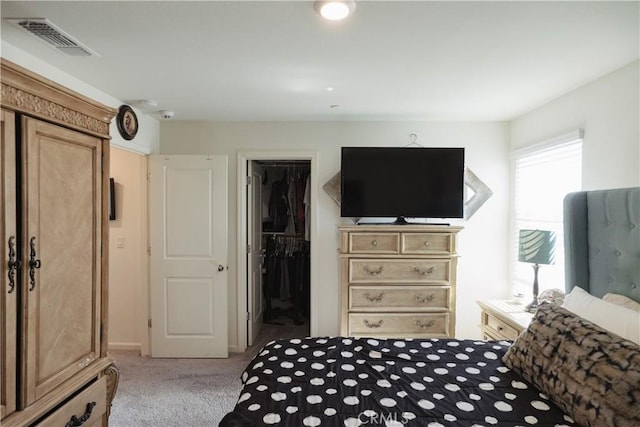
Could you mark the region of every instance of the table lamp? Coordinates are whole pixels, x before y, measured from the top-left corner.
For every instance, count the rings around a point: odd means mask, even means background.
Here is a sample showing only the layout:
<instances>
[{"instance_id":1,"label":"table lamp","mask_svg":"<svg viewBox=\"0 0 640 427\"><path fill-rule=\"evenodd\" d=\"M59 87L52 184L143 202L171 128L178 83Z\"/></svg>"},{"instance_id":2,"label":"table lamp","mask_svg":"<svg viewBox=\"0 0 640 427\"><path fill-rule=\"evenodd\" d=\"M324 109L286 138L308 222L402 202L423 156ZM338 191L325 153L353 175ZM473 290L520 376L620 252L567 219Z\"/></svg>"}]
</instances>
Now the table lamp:
<instances>
[{"instance_id":1,"label":"table lamp","mask_svg":"<svg viewBox=\"0 0 640 427\"><path fill-rule=\"evenodd\" d=\"M545 265L554 264L555 252L555 245L556 237L554 231L538 230L529 230L525 229L519 231L519 242L518 261L533 264L534 273L533 290L533 301L524 308L528 311L533 312L538 308L538 294L539 290L538 283L538 272L540 264Z\"/></svg>"}]
</instances>

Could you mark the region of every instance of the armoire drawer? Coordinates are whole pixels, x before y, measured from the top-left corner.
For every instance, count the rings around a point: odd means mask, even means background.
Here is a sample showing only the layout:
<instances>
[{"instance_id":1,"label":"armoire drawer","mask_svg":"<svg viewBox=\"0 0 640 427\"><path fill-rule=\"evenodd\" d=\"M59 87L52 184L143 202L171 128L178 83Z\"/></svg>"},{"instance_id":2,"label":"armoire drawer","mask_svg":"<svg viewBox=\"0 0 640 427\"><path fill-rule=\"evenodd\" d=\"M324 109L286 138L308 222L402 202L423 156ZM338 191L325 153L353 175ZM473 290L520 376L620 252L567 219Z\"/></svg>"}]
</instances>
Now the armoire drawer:
<instances>
[{"instance_id":1,"label":"armoire drawer","mask_svg":"<svg viewBox=\"0 0 640 427\"><path fill-rule=\"evenodd\" d=\"M380 314L370 313L349 313L348 319L349 325L349 335L358 336L386 336L390 337L399 336L410 336L414 337L427 336L431 337L438 336L450 336L449 325L450 324L449 313L426 313L422 314L412 313L384 313Z\"/></svg>"},{"instance_id":2,"label":"armoire drawer","mask_svg":"<svg viewBox=\"0 0 640 427\"><path fill-rule=\"evenodd\" d=\"M451 259L354 259L349 259L349 283L448 283L450 279L450 273Z\"/></svg>"},{"instance_id":3,"label":"armoire drawer","mask_svg":"<svg viewBox=\"0 0 640 427\"><path fill-rule=\"evenodd\" d=\"M401 233L401 253L406 254L418 254L425 255L429 254L440 255L447 255L451 254L452 248L452 235L448 233Z\"/></svg>"},{"instance_id":4,"label":"armoire drawer","mask_svg":"<svg viewBox=\"0 0 640 427\"><path fill-rule=\"evenodd\" d=\"M101 425L100 421L106 412L106 376L102 378L77 395L49 416L36 425L43 427L64 427L75 417L84 426ZM77 422L71 425L79 425Z\"/></svg>"},{"instance_id":5,"label":"armoire drawer","mask_svg":"<svg viewBox=\"0 0 640 427\"><path fill-rule=\"evenodd\" d=\"M448 311L450 307L450 287L433 285L429 286L411 286L401 285L371 286L349 285L349 310L356 311L396 311L400 312L405 311Z\"/></svg>"},{"instance_id":6,"label":"armoire drawer","mask_svg":"<svg viewBox=\"0 0 640 427\"><path fill-rule=\"evenodd\" d=\"M399 233L359 233L355 232L349 234L349 253L355 253L388 254L398 254L400 247L400 240Z\"/></svg>"}]
</instances>

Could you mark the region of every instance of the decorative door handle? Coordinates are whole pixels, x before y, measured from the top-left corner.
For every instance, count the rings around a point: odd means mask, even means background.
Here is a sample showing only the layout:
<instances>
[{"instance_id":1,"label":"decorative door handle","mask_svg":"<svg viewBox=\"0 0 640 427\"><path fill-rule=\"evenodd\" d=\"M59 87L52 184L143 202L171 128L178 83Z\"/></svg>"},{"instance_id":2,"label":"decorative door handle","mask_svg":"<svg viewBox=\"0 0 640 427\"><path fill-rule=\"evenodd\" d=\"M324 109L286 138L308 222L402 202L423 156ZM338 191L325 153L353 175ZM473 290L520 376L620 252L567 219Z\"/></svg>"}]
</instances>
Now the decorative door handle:
<instances>
[{"instance_id":1,"label":"decorative door handle","mask_svg":"<svg viewBox=\"0 0 640 427\"><path fill-rule=\"evenodd\" d=\"M433 266L426 269L420 269L420 268L416 266L414 269L414 271L423 276L429 275L433 273L434 272L434 268Z\"/></svg>"},{"instance_id":2,"label":"decorative door handle","mask_svg":"<svg viewBox=\"0 0 640 427\"><path fill-rule=\"evenodd\" d=\"M96 402L91 402L87 404L85 413L79 419L77 416L73 415L70 420L66 423L65 427L76 427L80 426L90 418L92 413L93 408L96 406Z\"/></svg>"},{"instance_id":3,"label":"decorative door handle","mask_svg":"<svg viewBox=\"0 0 640 427\"><path fill-rule=\"evenodd\" d=\"M419 295L415 295L415 299L420 303L431 302L435 299L435 295L434 294L430 294L426 296Z\"/></svg>"},{"instance_id":4,"label":"decorative door handle","mask_svg":"<svg viewBox=\"0 0 640 427\"><path fill-rule=\"evenodd\" d=\"M22 265L22 261L21 261L16 258L15 241L15 236L10 236L8 241L9 255L9 259L7 264L8 268L8 272L7 273L9 281L9 288L8 293L12 293L15 289L16 271L20 269Z\"/></svg>"},{"instance_id":5,"label":"decorative door handle","mask_svg":"<svg viewBox=\"0 0 640 427\"><path fill-rule=\"evenodd\" d=\"M415 322L416 326L417 326L422 329L427 329L431 327L435 324L435 320L431 320L427 322L421 322L420 320L416 320Z\"/></svg>"},{"instance_id":6,"label":"decorative door handle","mask_svg":"<svg viewBox=\"0 0 640 427\"><path fill-rule=\"evenodd\" d=\"M384 266L381 266L375 270L370 268L367 264L363 268L363 269L367 274L372 275L379 275L384 270Z\"/></svg>"},{"instance_id":7,"label":"decorative door handle","mask_svg":"<svg viewBox=\"0 0 640 427\"><path fill-rule=\"evenodd\" d=\"M35 244L36 237L31 237L30 242L30 255L29 268L30 284L29 291L33 291L36 285L35 278L35 270L41 268L41 261L38 259L36 259L36 255Z\"/></svg>"},{"instance_id":8,"label":"decorative door handle","mask_svg":"<svg viewBox=\"0 0 640 427\"><path fill-rule=\"evenodd\" d=\"M383 322L383 320L382 319L377 322L371 322L365 318L364 323L367 328L378 328L382 326Z\"/></svg>"},{"instance_id":9,"label":"decorative door handle","mask_svg":"<svg viewBox=\"0 0 640 427\"><path fill-rule=\"evenodd\" d=\"M370 294L368 292L364 294L365 299L366 299L371 302L378 302L382 301L384 295L385 294L381 292L378 296L370 296Z\"/></svg>"},{"instance_id":10,"label":"decorative door handle","mask_svg":"<svg viewBox=\"0 0 640 427\"><path fill-rule=\"evenodd\" d=\"M222 265L218 265L217 270L220 272L224 271L224 266Z\"/></svg>"}]
</instances>

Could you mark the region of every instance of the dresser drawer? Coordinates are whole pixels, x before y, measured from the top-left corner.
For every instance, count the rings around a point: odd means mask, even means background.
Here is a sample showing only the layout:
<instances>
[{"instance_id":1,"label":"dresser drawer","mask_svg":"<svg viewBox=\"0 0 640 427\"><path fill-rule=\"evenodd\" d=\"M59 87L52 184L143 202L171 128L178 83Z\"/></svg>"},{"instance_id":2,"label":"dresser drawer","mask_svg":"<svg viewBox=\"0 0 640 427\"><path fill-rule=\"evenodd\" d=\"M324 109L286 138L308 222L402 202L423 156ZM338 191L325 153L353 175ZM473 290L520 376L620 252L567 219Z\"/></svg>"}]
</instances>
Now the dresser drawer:
<instances>
[{"instance_id":1,"label":"dresser drawer","mask_svg":"<svg viewBox=\"0 0 640 427\"><path fill-rule=\"evenodd\" d=\"M358 311L447 311L450 307L450 286L405 286L401 285L381 286L365 286L351 285L349 288L349 310Z\"/></svg>"},{"instance_id":2,"label":"dresser drawer","mask_svg":"<svg viewBox=\"0 0 640 427\"><path fill-rule=\"evenodd\" d=\"M106 413L106 377L103 377L73 398L49 416L36 425L44 427L65 427L74 416L84 426L101 425L102 416ZM76 423L72 425L80 425Z\"/></svg>"},{"instance_id":3,"label":"dresser drawer","mask_svg":"<svg viewBox=\"0 0 640 427\"><path fill-rule=\"evenodd\" d=\"M448 283L450 279L451 259L349 259L349 283L439 283L441 284Z\"/></svg>"},{"instance_id":4,"label":"dresser drawer","mask_svg":"<svg viewBox=\"0 0 640 427\"><path fill-rule=\"evenodd\" d=\"M452 235L445 233L401 233L401 253L406 254L428 254L447 255L452 253Z\"/></svg>"},{"instance_id":5,"label":"dresser drawer","mask_svg":"<svg viewBox=\"0 0 640 427\"><path fill-rule=\"evenodd\" d=\"M354 232L349 234L349 253L355 253L390 254L399 254L399 242L400 240L399 233L358 233Z\"/></svg>"},{"instance_id":6,"label":"dresser drawer","mask_svg":"<svg viewBox=\"0 0 640 427\"><path fill-rule=\"evenodd\" d=\"M449 326L450 322L449 313L410 314L400 313L385 313L381 314L355 313L350 313L348 318L349 324L349 334L355 336L382 336L395 337L393 336L414 337L427 336L432 337L437 336L444 337L449 336Z\"/></svg>"},{"instance_id":7,"label":"dresser drawer","mask_svg":"<svg viewBox=\"0 0 640 427\"><path fill-rule=\"evenodd\" d=\"M519 333L518 331L499 318L495 316L490 313L485 312L483 322L486 329L486 333L499 339L515 340L518 337Z\"/></svg>"}]
</instances>

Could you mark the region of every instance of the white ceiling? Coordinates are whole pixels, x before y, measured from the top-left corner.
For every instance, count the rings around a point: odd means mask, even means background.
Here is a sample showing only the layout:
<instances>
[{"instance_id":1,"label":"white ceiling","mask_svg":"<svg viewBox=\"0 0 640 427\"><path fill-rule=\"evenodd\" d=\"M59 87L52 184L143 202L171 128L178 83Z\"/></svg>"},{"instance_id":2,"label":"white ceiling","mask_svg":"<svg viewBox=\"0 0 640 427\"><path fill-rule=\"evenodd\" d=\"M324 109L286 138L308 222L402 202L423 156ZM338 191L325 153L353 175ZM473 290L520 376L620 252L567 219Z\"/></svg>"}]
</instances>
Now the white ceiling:
<instances>
[{"instance_id":1,"label":"white ceiling","mask_svg":"<svg viewBox=\"0 0 640 427\"><path fill-rule=\"evenodd\" d=\"M639 2L518 2L359 1L354 15L340 23L324 21L315 13L312 1L138 1L0 1L2 18L44 17L99 54L99 58L67 57L3 19L1 40L42 59L114 97L131 103L140 99L157 99L157 109L175 110L175 120L260 121L375 120L509 120L639 58Z\"/></svg>"}]
</instances>

